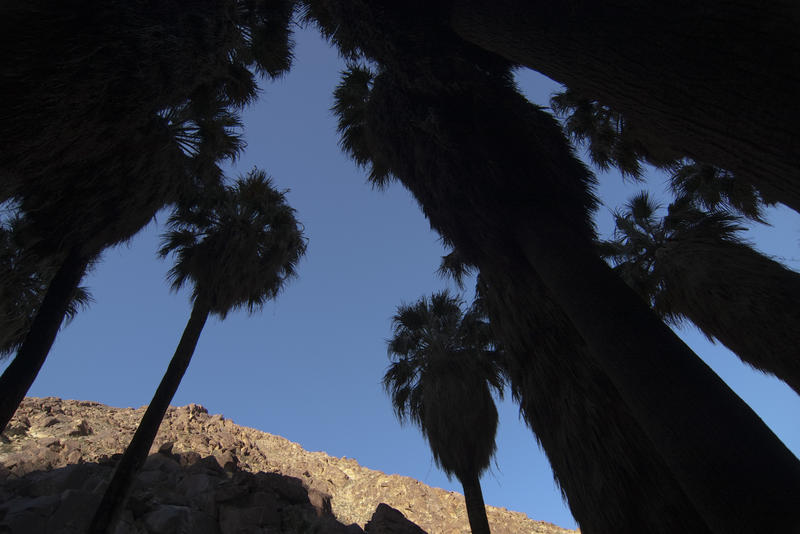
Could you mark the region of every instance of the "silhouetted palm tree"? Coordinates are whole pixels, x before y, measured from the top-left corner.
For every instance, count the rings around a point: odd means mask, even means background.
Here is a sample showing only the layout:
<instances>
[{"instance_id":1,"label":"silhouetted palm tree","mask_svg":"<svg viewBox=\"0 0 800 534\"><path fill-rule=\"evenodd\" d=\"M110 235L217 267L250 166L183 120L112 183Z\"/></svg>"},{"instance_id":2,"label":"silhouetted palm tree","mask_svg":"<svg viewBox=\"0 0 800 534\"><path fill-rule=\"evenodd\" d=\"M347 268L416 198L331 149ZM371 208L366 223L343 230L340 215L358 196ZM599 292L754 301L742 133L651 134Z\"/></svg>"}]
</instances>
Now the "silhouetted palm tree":
<instances>
[{"instance_id":1,"label":"silhouetted palm tree","mask_svg":"<svg viewBox=\"0 0 800 534\"><path fill-rule=\"evenodd\" d=\"M175 254L177 260L169 274L174 289L179 289L188 282L193 285L191 315L169 366L116 470L95 516L90 531L94 534L105 533L114 523L123 506L134 477L146 459L162 420L189 364L201 332L210 313L224 319L231 310L244 308L252 313L277 296L288 280L295 276L297 263L305 253L306 243L293 209L286 203L285 193L276 190L263 171L254 170L234 184L217 190L212 198L203 198L201 207L193 206L177 210L167 223L171 229L165 236L160 255Z\"/></svg>"},{"instance_id":2,"label":"silhouetted palm tree","mask_svg":"<svg viewBox=\"0 0 800 534\"><path fill-rule=\"evenodd\" d=\"M391 397L394 409L401 422L409 421L419 427L429 444L435 461L448 476L455 475L462 484L471 531L475 534L489 534L489 526L479 480L482 473L488 468L496 447L495 440L498 417L491 390L502 394L503 382L486 325L475 312L462 312L460 301L444 291L422 299L413 304L399 306L393 318L393 335L387 346L392 362L383 379L384 387Z\"/></svg>"},{"instance_id":3,"label":"silhouetted palm tree","mask_svg":"<svg viewBox=\"0 0 800 534\"><path fill-rule=\"evenodd\" d=\"M800 394L800 359L796 350L800 343L800 311L796 305L800 300L800 275L752 248L737 235L741 228L736 218L724 212L705 213L684 202L672 204L667 215L660 219L657 214L658 207L645 192L629 200L624 209L615 213L616 227L614 239L599 242L601 254L612 261L624 280L647 301L659 315L676 324L687 318L710 338L718 340L753 367L782 379Z\"/></svg>"},{"instance_id":4,"label":"silhouetted palm tree","mask_svg":"<svg viewBox=\"0 0 800 534\"><path fill-rule=\"evenodd\" d=\"M720 2L704 0L683 4L680 8L660 2L601 3L587 2L558 4L542 1L500 0L492 3L457 0L430 5L402 4L419 18L427 14L467 41L503 56L507 60L533 69L623 114L636 129L682 156L729 171L770 198L800 211L800 153L795 146L800 134L800 108L795 97L800 91L800 55L795 47L784 48L782 43L794 42L798 16L794 1L773 2L768 10L755 3ZM378 2L374 9L385 9L386 2Z\"/></svg>"},{"instance_id":5,"label":"silhouetted palm tree","mask_svg":"<svg viewBox=\"0 0 800 534\"><path fill-rule=\"evenodd\" d=\"M17 350L25 339L51 279L59 264L58 258L38 258L25 244L25 218L18 213L0 225L0 359L7 357ZM80 310L87 306L92 300L87 288L77 287L66 311L65 322L71 321Z\"/></svg>"},{"instance_id":6,"label":"silhouetted palm tree","mask_svg":"<svg viewBox=\"0 0 800 534\"><path fill-rule=\"evenodd\" d=\"M187 157L175 141L165 120L154 116L149 125L133 134L117 146L118 152L107 157L67 169L17 197L21 211L25 213L30 232L36 238L29 242L30 252L37 256L59 259L29 330L14 359L0 378L0 429L5 427L37 375L46 358L78 286L88 267L105 248L128 239L150 222L160 208L178 199L181 189L188 186L192 178Z\"/></svg>"},{"instance_id":7,"label":"silhouetted palm tree","mask_svg":"<svg viewBox=\"0 0 800 534\"><path fill-rule=\"evenodd\" d=\"M594 361L587 346L543 284L521 260L504 262L502 269L478 274L476 301L489 317L492 334L503 348L503 368L515 400L519 403L521 415L549 459L555 480L584 534L611 534L619 532L644 532L663 534L678 532L706 533L710 531L647 436L643 432L614 386ZM440 272L458 277L475 270L463 262L456 251L445 257Z\"/></svg>"},{"instance_id":8,"label":"silhouetted palm tree","mask_svg":"<svg viewBox=\"0 0 800 534\"><path fill-rule=\"evenodd\" d=\"M405 4L326 1L309 1L311 13L346 54L361 54L378 63L378 74L353 105L364 106L364 151L413 193L434 228L483 271L499 268L494 260L522 255L551 292L662 457L707 523L720 532L763 527L763 517L769 516L777 529L794 523L798 512L790 502L800 496L800 463L763 423L639 298L596 254L590 216L594 201L591 191L592 174L577 160L554 119L525 100L515 89L506 62L464 44L426 12L411 14ZM732 442L723 436L746 433L749 442ZM761 498L752 500L754 483ZM732 510L748 512L734 518Z\"/></svg>"},{"instance_id":9,"label":"silhouetted palm tree","mask_svg":"<svg viewBox=\"0 0 800 534\"><path fill-rule=\"evenodd\" d=\"M54 5L38 0L0 7L0 34L7 61L0 78L7 104L0 116L0 137L5 141L0 156L0 201L14 201L30 219L35 234L41 237L36 254L62 258L16 358L0 378L0 430L5 427L43 364L86 267L106 248L129 239L148 223L159 210L187 196L195 185L220 178L217 162L236 153L241 146L231 129L238 120L237 109L255 98L257 90L253 70L273 77L287 71L290 61L289 21L294 4L293 0L217 1L199 0L190 4L172 1L152 5L139 2L114 2L97 5L69 2ZM92 31L75 31L76 21Z\"/></svg>"}]
</instances>

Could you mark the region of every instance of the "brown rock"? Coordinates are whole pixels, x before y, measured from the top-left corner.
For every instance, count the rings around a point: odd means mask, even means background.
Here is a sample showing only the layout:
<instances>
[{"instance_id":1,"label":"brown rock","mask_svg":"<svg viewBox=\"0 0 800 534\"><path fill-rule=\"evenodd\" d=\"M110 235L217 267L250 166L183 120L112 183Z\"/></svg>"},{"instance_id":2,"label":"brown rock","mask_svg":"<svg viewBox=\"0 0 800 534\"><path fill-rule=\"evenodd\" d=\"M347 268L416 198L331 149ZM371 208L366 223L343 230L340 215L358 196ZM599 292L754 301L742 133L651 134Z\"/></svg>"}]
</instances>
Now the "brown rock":
<instances>
[{"instance_id":1,"label":"brown rock","mask_svg":"<svg viewBox=\"0 0 800 534\"><path fill-rule=\"evenodd\" d=\"M74 437L83 436L87 436L92 434L93 430L85 420L79 419L73 426L68 435Z\"/></svg>"},{"instance_id":2,"label":"brown rock","mask_svg":"<svg viewBox=\"0 0 800 534\"><path fill-rule=\"evenodd\" d=\"M149 534L144 522L146 516L151 527L163 530L178 520L182 532L219 534L223 506L227 526L261 524L245 532L287 532L312 530L332 534L356 534L374 515L381 502L425 531L437 534L458 534L469 531L462 495L429 487L413 479L366 469L351 458L333 458L321 452L309 452L283 438L234 424L220 415L212 416L200 405L168 409L155 442L156 447L139 476L118 534ZM142 417L145 408L112 408L90 402L26 398L10 423L21 431L3 434L5 441L0 444L0 531L49 534L53 531L46 519L56 512L65 514L70 505L62 505L62 494L67 490L90 492L97 498ZM523 514L492 507L486 507L493 534L566 534L571 532L547 523L533 521ZM58 500L8 506L22 496L22 484L41 493L24 492L26 500L52 496ZM33 484L31 477L41 477L41 471L56 470L78 462L62 474L53 471L55 478ZM253 508L272 510L257 518ZM83 425L80 435L69 435ZM379 526L371 520L373 533ZM40 520L43 509L48 515ZM274 525L280 516L280 527Z\"/></svg>"},{"instance_id":3,"label":"brown rock","mask_svg":"<svg viewBox=\"0 0 800 534\"><path fill-rule=\"evenodd\" d=\"M428 534L410 521L400 512L384 503L380 503L377 508L370 521L366 524L365 529L366 534Z\"/></svg>"},{"instance_id":4,"label":"brown rock","mask_svg":"<svg viewBox=\"0 0 800 534\"><path fill-rule=\"evenodd\" d=\"M187 451L183 452L175 453L175 457L178 461L181 466L191 466L196 464L200 461L202 457L197 452L191 451Z\"/></svg>"},{"instance_id":5,"label":"brown rock","mask_svg":"<svg viewBox=\"0 0 800 534\"><path fill-rule=\"evenodd\" d=\"M219 452L215 451L214 455L219 465L223 470L227 471L231 471L235 470L239 463L237 458L235 454L229 450Z\"/></svg>"}]
</instances>

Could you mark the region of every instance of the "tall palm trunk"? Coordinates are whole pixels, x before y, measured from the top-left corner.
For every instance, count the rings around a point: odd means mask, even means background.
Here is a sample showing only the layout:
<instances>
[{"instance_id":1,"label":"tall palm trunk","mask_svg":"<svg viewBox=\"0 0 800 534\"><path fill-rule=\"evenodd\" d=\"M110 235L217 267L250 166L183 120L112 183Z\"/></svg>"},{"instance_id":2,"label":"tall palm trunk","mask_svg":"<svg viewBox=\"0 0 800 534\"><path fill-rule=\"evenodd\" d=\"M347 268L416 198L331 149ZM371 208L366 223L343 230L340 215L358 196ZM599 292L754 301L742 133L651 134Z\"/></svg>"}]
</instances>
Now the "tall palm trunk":
<instances>
[{"instance_id":1,"label":"tall palm trunk","mask_svg":"<svg viewBox=\"0 0 800 534\"><path fill-rule=\"evenodd\" d=\"M481 271L481 291L494 333L501 341L506 357L506 367L512 392L519 403L522 417L535 434L551 465L554 475L583 534L610 534L645 531L649 534L710 533L709 529L649 439L635 420L614 386L593 359L582 339L535 274L520 259Z\"/></svg>"},{"instance_id":2,"label":"tall palm trunk","mask_svg":"<svg viewBox=\"0 0 800 534\"><path fill-rule=\"evenodd\" d=\"M627 121L656 144L735 173L737 177L755 185L767 195L800 212L800 151L796 147L800 134L800 108L796 96L800 91L800 41L795 37L800 18L795 0L772 1L767 9L756 2L738 2L730 0L687 0L679 2L548 2L455 0L448 5L450 25L463 39L537 71L624 114Z\"/></svg>"},{"instance_id":3,"label":"tall palm trunk","mask_svg":"<svg viewBox=\"0 0 800 534\"><path fill-rule=\"evenodd\" d=\"M157 434L159 427L189 365L198 341L209 314L209 307L201 303L200 299L196 299L191 314L178 345L166 371L129 445L126 449L116 468L95 515L89 530L89 534L103 534L111 532L123 509L132 485L134 478L144 463Z\"/></svg>"},{"instance_id":4,"label":"tall palm trunk","mask_svg":"<svg viewBox=\"0 0 800 534\"><path fill-rule=\"evenodd\" d=\"M486 510L478 475L469 476L459 477L464 493L467 514L472 534L490 534L490 530Z\"/></svg>"},{"instance_id":5,"label":"tall palm trunk","mask_svg":"<svg viewBox=\"0 0 800 534\"><path fill-rule=\"evenodd\" d=\"M62 323L74 294L91 260L91 256L80 253L76 247L69 252L51 281L28 333L16 356L0 378L0 431L4 430L27 392L33 383L46 359Z\"/></svg>"},{"instance_id":6,"label":"tall palm trunk","mask_svg":"<svg viewBox=\"0 0 800 534\"><path fill-rule=\"evenodd\" d=\"M598 363L614 384L639 424L652 441L683 488L712 529L719 533L792 531L800 522L800 462L744 402L665 325L655 316L636 294L595 255L590 242L565 226L552 224L552 218L531 213L531 217L517 235L526 257L556 298L590 348Z\"/></svg>"}]
</instances>

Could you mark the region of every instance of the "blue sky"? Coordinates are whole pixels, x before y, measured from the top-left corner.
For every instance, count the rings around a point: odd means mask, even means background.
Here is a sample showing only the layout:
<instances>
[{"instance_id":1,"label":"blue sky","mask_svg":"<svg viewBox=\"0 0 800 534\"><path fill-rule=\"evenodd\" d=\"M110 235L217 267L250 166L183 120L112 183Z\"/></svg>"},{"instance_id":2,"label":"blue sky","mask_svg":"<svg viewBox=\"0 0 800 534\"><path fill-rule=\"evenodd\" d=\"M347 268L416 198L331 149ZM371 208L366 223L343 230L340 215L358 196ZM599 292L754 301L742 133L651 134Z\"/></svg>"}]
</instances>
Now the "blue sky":
<instances>
[{"instance_id":1,"label":"blue sky","mask_svg":"<svg viewBox=\"0 0 800 534\"><path fill-rule=\"evenodd\" d=\"M396 306L445 287L456 288L434 275L443 249L410 195L398 185L377 192L366 184L366 177L338 149L330 96L343 66L336 53L311 30L298 30L293 72L275 83L264 83L260 101L245 113L247 149L234 172L245 172L256 165L271 174L279 187L291 189L288 196L311 241L296 280L259 314L232 313L225 321L209 320L173 405L198 403L241 424L286 437L308 449L357 459L362 466L416 478L430 485L461 491L457 481L450 482L432 463L431 454L416 428L399 426L379 382L387 365L385 341L390 334L390 318ZM84 284L90 287L96 302L61 332L44 368L28 394L98 401L115 406L139 406L147 404L175 348L190 311L189 292L170 293L164 277L171 263L155 257L164 214L128 244L109 250ZM530 517L568 527L576 526L553 482L549 467L530 431L519 422L516 407L509 400L500 404L501 417L496 464L482 480L487 503L527 513ZM758 413L797 455L800 450L800 398L781 382L751 370L721 346L711 344L691 326L679 333ZM772 227L760 226L749 235L761 250L780 258L796 271L800 266L798 247L800 216L784 208L768 212ZM625 183L615 173L601 173L599 195L606 205L597 214L601 232L611 232L611 211L643 186ZM544 106L557 85L527 70L518 74L518 82L532 101ZM656 196L666 199L663 178L656 176L646 185Z\"/></svg>"}]
</instances>

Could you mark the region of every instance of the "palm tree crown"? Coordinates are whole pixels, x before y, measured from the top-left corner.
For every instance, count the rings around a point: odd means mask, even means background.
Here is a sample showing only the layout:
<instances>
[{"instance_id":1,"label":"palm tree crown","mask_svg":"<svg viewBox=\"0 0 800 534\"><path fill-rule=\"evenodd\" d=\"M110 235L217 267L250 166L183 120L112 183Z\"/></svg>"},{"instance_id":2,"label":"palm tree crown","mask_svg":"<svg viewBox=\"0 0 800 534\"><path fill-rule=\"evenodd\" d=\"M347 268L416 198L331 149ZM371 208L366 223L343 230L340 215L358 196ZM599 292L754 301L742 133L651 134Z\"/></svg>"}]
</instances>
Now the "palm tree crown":
<instances>
[{"instance_id":1,"label":"palm tree crown","mask_svg":"<svg viewBox=\"0 0 800 534\"><path fill-rule=\"evenodd\" d=\"M285 193L274 189L271 181L263 171L255 169L230 187L226 187L213 207L194 206L177 210L168 222L170 230L165 236L160 252L161 257L174 253L178 259L169 274L174 289L178 289L190 281L193 286L193 300L199 300L214 313L224 318L230 310L243 307L252 312L261 307L280 292L286 281L296 275L297 263L305 253L306 245L301 226L295 218L293 209L286 202Z\"/></svg>"},{"instance_id":2,"label":"palm tree crown","mask_svg":"<svg viewBox=\"0 0 800 534\"><path fill-rule=\"evenodd\" d=\"M617 271L629 285L637 291L665 319L678 323L683 319L670 303L670 293L664 282L663 272L674 257L671 253L677 247L690 242L718 242L743 245L736 235L745 228L739 225L739 219L723 211L705 212L698 209L685 199L677 201L669 206L667 215L661 219L658 215L659 205L644 191L629 199L623 210L615 212L615 234L612 240L598 241L600 254L614 263Z\"/></svg>"},{"instance_id":3,"label":"palm tree crown","mask_svg":"<svg viewBox=\"0 0 800 534\"><path fill-rule=\"evenodd\" d=\"M478 475L486 469L495 450L494 440L497 424L497 413L490 391L502 392L503 382L486 322L473 311L462 313L459 300L444 291L422 299L414 304L400 306L393 318L393 335L387 346L392 362L383 379L383 384L390 396L396 413L401 422L409 421L418 426L429 442L436 462L446 473L457 477Z\"/></svg>"},{"instance_id":4,"label":"palm tree crown","mask_svg":"<svg viewBox=\"0 0 800 534\"><path fill-rule=\"evenodd\" d=\"M747 363L785 381L800 394L800 361L796 351L800 338L797 327L800 317L796 304L800 298L800 274L753 249L739 237L739 219L725 212L703 212L686 200L673 203L663 219L656 218L656 205L643 193L633 198L623 211L616 213L616 234L614 239L598 243L602 255L612 260L621 276L666 320L675 323L688 319L711 339L717 339Z\"/></svg>"}]
</instances>

